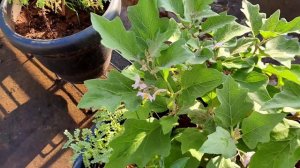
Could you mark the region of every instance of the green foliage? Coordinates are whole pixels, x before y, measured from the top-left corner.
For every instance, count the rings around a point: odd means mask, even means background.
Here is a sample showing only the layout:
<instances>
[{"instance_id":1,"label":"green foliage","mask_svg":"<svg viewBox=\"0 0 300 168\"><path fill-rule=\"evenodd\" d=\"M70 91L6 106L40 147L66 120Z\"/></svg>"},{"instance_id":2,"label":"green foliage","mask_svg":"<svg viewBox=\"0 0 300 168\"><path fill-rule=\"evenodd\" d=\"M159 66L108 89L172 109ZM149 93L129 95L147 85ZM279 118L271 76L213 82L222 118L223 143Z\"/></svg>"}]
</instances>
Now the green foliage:
<instances>
[{"instance_id":1,"label":"green foliage","mask_svg":"<svg viewBox=\"0 0 300 168\"><path fill-rule=\"evenodd\" d=\"M215 111L216 115L215 117L217 124L225 128L227 128L232 127L236 125L243 119L250 115L252 111L253 107L253 102L251 102L247 94L248 90L243 88L239 88L238 84L237 84L231 76L228 76L223 85L223 88L217 90L217 95L219 100L221 104Z\"/></svg>"},{"instance_id":2,"label":"green foliage","mask_svg":"<svg viewBox=\"0 0 300 168\"><path fill-rule=\"evenodd\" d=\"M65 15L65 9L66 7L73 11L77 13L77 11L82 10L89 12L93 11L94 12L103 13L104 7L104 3L105 3L111 0L37 0L35 5L39 8L44 9L48 9L56 13L62 13L62 15ZM29 5L31 1L29 0L19 0L19 3L22 5ZM15 2L17 1L13 1L11 2Z\"/></svg>"},{"instance_id":3,"label":"green foliage","mask_svg":"<svg viewBox=\"0 0 300 168\"><path fill-rule=\"evenodd\" d=\"M267 19L264 14L259 13L259 7L243 0L243 11L246 17L246 26L236 22L234 17L225 13L219 14L212 12L209 5L213 0L140 0L137 5L129 8L128 16L132 26L129 30L125 29L119 18L109 21L102 17L96 15L92 16L93 27L101 34L103 44L120 52L124 58L134 61L133 65L121 72L112 71L106 80L91 80L86 82L88 91L81 100L79 107L96 109L103 108L113 113L118 108L123 107L127 110L122 117L126 120L122 126L124 132L117 131L113 140L109 142L109 146L112 151L104 167L123 168L128 165L140 167L154 167L195 168L199 167L220 168L236 168L240 167L261 168L267 167L280 168L293 168L295 164L300 158L299 140L300 80L300 65L290 65L295 56L299 54L299 42L285 35L291 32L297 33L300 29L299 24L300 19L296 18L290 22L280 19L280 12L276 12ZM174 13L175 18L159 17L159 7ZM262 62L266 58L278 60L281 65L274 65Z\"/></svg>"},{"instance_id":4,"label":"green foliage","mask_svg":"<svg viewBox=\"0 0 300 168\"><path fill-rule=\"evenodd\" d=\"M124 133L119 136L113 140L110 144L114 151L110 158L110 162L105 165L108 168L125 167L130 164L133 163L137 164L139 167L143 167L147 165L147 164L154 156L159 155L163 157L168 156L171 147L170 140L170 133L166 134L162 131L162 127L159 121L151 119L147 120L143 120L127 119L124 125Z\"/></svg>"},{"instance_id":5,"label":"green foliage","mask_svg":"<svg viewBox=\"0 0 300 168\"><path fill-rule=\"evenodd\" d=\"M200 150L201 152L211 154L220 154L224 157L226 158L230 158L234 156L235 155L237 151L235 143L233 139L228 131L220 127L217 127L215 132L209 135L208 134L208 138L201 147Z\"/></svg>"},{"instance_id":6,"label":"green foliage","mask_svg":"<svg viewBox=\"0 0 300 168\"><path fill-rule=\"evenodd\" d=\"M270 140L270 134L272 130L285 116L285 114L262 114L257 112L253 112L252 115L247 118L243 120L242 127L243 136L242 138L245 143L250 149L254 149L256 146L258 142L263 142L262 143L271 141ZM260 135L259 137L256 135Z\"/></svg>"},{"instance_id":7,"label":"green foliage","mask_svg":"<svg viewBox=\"0 0 300 168\"><path fill-rule=\"evenodd\" d=\"M112 153L112 149L108 145L118 132L121 132L123 128L121 127L120 123L123 119L124 109L120 109L115 112L111 113L107 111L99 111L95 114L93 122L95 125L94 129L92 130L85 128L81 130L77 128L72 135L67 129L64 133L67 136L68 140L64 145L63 148L70 148L74 151L73 162L77 157L82 156L85 167L91 167L92 164L101 163L107 163Z\"/></svg>"}]
</instances>

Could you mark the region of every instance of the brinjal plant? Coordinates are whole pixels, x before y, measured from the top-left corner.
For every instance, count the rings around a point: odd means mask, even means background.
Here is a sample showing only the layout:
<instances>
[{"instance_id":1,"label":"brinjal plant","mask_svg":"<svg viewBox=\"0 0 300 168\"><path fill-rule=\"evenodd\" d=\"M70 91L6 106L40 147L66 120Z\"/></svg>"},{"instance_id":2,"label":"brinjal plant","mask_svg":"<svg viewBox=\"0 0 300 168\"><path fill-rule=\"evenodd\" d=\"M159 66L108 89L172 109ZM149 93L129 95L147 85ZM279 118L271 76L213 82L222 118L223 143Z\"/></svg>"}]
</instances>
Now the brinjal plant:
<instances>
[{"instance_id":1,"label":"brinjal plant","mask_svg":"<svg viewBox=\"0 0 300 168\"><path fill-rule=\"evenodd\" d=\"M83 97L79 105L80 108L104 109L113 113L121 108L125 111L122 116L124 120L119 124L122 128L110 141L108 145L112 152L105 164L105 168L123 168L127 166L135 167L188 168L206 167L211 168L237 168L241 167L258 168L293 168L300 159L300 66L291 63L300 52L298 39L293 37L300 31L300 16L289 22L280 18L280 10L269 17L259 11L259 5L254 5L244 0L242 10L247 20L242 24L237 22L235 17L229 15L225 12L219 14L212 11L210 5L214 0L139 0L137 5L128 8L128 17L131 23L131 28L126 31L119 17L111 21L92 13L92 24L102 37L102 44L117 51L125 58L131 60L133 64L121 72L115 71L110 72L107 79L97 79L85 81L88 91ZM160 10L168 11L170 17L160 16Z\"/></svg>"}]
</instances>

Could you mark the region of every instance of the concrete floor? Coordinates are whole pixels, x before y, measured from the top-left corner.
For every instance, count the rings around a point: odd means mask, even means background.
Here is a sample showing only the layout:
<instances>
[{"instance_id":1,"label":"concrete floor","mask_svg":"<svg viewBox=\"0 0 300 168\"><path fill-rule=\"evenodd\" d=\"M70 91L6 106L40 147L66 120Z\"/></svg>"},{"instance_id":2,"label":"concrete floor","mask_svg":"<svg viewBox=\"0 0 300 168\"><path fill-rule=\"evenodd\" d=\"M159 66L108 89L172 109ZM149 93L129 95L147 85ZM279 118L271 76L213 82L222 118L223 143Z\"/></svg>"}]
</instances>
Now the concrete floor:
<instances>
[{"instance_id":1,"label":"concrete floor","mask_svg":"<svg viewBox=\"0 0 300 168\"><path fill-rule=\"evenodd\" d=\"M63 133L65 129L72 130L76 128L90 127L92 116L87 114L83 111L79 110L76 106L82 96L81 92L87 91L83 85L77 85L75 87L69 83L62 82L57 84L55 74L49 71L35 59L31 59L12 46L3 36L3 34L0 29L0 168L71 168L72 164L71 160L72 154L72 150L61 150L66 138ZM127 29L130 25L127 18L127 6L137 3L137 0L122 0L123 5L121 15L122 19Z\"/></svg>"},{"instance_id":2,"label":"concrete floor","mask_svg":"<svg viewBox=\"0 0 300 168\"><path fill-rule=\"evenodd\" d=\"M44 168L48 167L59 168L67 168L72 166L71 159L72 152L69 150L60 150L66 139L63 134L64 130L75 130L73 129L87 126L90 121L91 117L81 110L77 109L76 105L80 99L81 93L86 91L83 85L76 85L78 89L68 83L63 82L59 83L55 83L55 75L49 71L34 59L30 59L10 44L3 36L0 30L0 168L21 168L25 167L32 168Z\"/></svg>"}]
</instances>

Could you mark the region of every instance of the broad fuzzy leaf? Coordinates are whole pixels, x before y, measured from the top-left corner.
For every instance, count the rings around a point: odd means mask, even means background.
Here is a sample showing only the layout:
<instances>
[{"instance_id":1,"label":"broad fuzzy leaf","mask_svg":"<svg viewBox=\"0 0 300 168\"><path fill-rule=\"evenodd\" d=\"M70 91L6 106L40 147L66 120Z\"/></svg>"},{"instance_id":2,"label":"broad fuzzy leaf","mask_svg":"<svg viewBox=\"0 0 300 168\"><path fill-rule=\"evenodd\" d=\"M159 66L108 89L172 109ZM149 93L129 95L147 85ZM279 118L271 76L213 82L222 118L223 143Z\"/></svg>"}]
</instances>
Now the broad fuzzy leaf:
<instances>
[{"instance_id":1,"label":"broad fuzzy leaf","mask_svg":"<svg viewBox=\"0 0 300 168\"><path fill-rule=\"evenodd\" d=\"M191 21L199 18L204 10L210 9L209 4L210 4L214 1L212 0L185 0L184 3L184 8L185 14L184 12L185 19L189 20Z\"/></svg>"},{"instance_id":2,"label":"broad fuzzy leaf","mask_svg":"<svg viewBox=\"0 0 300 168\"><path fill-rule=\"evenodd\" d=\"M194 128L186 128L177 138L176 136L176 140L180 142L181 144L181 150L183 154L189 151L193 150L198 151L207 138L206 137L204 134L205 133L200 132L198 129Z\"/></svg>"},{"instance_id":3,"label":"broad fuzzy leaf","mask_svg":"<svg viewBox=\"0 0 300 168\"><path fill-rule=\"evenodd\" d=\"M183 166L182 161L185 158L189 158L184 167L185 168L198 168L200 164L200 160L198 160L193 156L189 153L182 154L181 148L180 147L180 143L176 141L172 141L170 155L164 158L163 164L164 162L164 167L169 168L169 167L178 165L179 166Z\"/></svg>"},{"instance_id":4,"label":"broad fuzzy leaf","mask_svg":"<svg viewBox=\"0 0 300 168\"><path fill-rule=\"evenodd\" d=\"M266 53L272 58L278 61L282 64L289 68L291 67L291 61L294 60L295 55L299 54L300 49L298 39L288 39L284 36L280 36L270 40L266 43L266 48L265 53Z\"/></svg>"},{"instance_id":5,"label":"broad fuzzy leaf","mask_svg":"<svg viewBox=\"0 0 300 168\"><path fill-rule=\"evenodd\" d=\"M83 97L80 102L78 106L80 108L94 108L98 109L101 108L105 108L112 112L121 104L121 101L125 103L126 108L130 110L134 111L138 108L141 103L141 98L137 97L137 90L133 89L132 86L134 83L134 81L126 77L120 73L116 71L112 71L106 80L97 79L85 81L85 84L88 89L88 91ZM130 97L130 99L127 98Z\"/></svg>"},{"instance_id":6,"label":"broad fuzzy leaf","mask_svg":"<svg viewBox=\"0 0 300 168\"><path fill-rule=\"evenodd\" d=\"M263 23L262 20L263 17L262 16L259 12L259 5L253 5L247 1L245 0L243 0L242 5L243 9L241 10L245 15L247 19L246 24L251 27L253 35L255 36L259 34L259 31L262 26Z\"/></svg>"},{"instance_id":7,"label":"broad fuzzy leaf","mask_svg":"<svg viewBox=\"0 0 300 168\"><path fill-rule=\"evenodd\" d=\"M261 30L268 31L274 31L276 28L280 18L280 10L278 10L270 16L264 23L261 29Z\"/></svg>"},{"instance_id":8,"label":"broad fuzzy leaf","mask_svg":"<svg viewBox=\"0 0 300 168\"><path fill-rule=\"evenodd\" d=\"M158 155L164 157L168 156L170 152L171 146L170 134L163 134L163 132L160 123L156 120L152 121L146 120L140 120L128 119L124 125L125 129L124 133L119 136L112 141L109 145L113 148L113 152L108 163L104 166L107 168L123 168L130 164L136 164L140 167L144 167L153 157Z\"/></svg>"},{"instance_id":9,"label":"broad fuzzy leaf","mask_svg":"<svg viewBox=\"0 0 300 168\"><path fill-rule=\"evenodd\" d=\"M239 166L235 163L230 160L232 159L226 159L222 157L218 156L213 158L208 162L208 163L206 167L207 168L240 168L240 166Z\"/></svg>"},{"instance_id":10,"label":"broad fuzzy leaf","mask_svg":"<svg viewBox=\"0 0 300 168\"><path fill-rule=\"evenodd\" d=\"M289 140L283 141L274 141L264 144L259 147L257 152L253 155L251 160L250 163L249 168L271 168L269 167L276 168L294 168L296 163L297 163L300 158L300 151L299 136L295 136L295 137Z\"/></svg>"},{"instance_id":11,"label":"broad fuzzy leaf","mask_svg":"<svg viewBox=\"0 0 300 168\"><path fill-rule=\"evenodd\" d=\"M242 138L245 143L250 149L254 149L260 141L262 143L269 142L270 140L270 134L272 130L285 116L285 114L262 114L257 112L253 112L249 117L243 120L242 125L242 129L243 135L242 133Z\"/></svg>"},{"instance_id":12,"label":"broad fuzzy leaf","mask_svg":"<svg viewBox=\"0 0 300 168\"><path fill-rule=\"evenodd\" d=\"M260 31L260 32L264 38L269 39L267 38L272 38L277 36L295 32L295 33L299 33L300 29L300 17L298 17L289 22L288 23L285 19L281 19L280 21L280 11L278 10L268 18L263 25Z\"/></svg>"},{"instance_id":13,"label":"broad fuzzy leaf","mask_svg":"<svg viewBox=\"0 0 300 168\"><path fill-rule=\"evenodd\" d=\"M289 107L291 108L300 109L300 85L297 84L289 81L285 81L285 85L283 87L283 91L277 94L270 100L264 104L263 103L262 110L266 110L270 109L279 108Z\"/></svg>"},{"instance_id":14,"label":"broad fuzzy leaf","mask_svg":"<svg viewBox=\"0 0 300 168\"><path fill-rule=\"evenodd\" d=\"M163 7L166 11L169 11L179 15L179 16L183 18L184 16L184 7L183 0L158 0L158 3L159 7Z\"/></svg>"},{"instance_id":15,"label":"broad fuzzy leaf","mask_svg":"<svg viewBox=\"0 0 300 168\"><path fill-rule=\"evenodd\" d=\"M182 93L180 97L182 106L183 105L189 105L194 102L197 97L200 97L204 95L210 91L214 89L222 83L222 79L223 75L218 71L214 69L210 69L202 66L193 66L192 70L186 71L184 73L181 80L182 82L182 89L183 89Z\"/></svg>"},{"instance_id":16,"label":"broad fuzzy leaf","mask_svg":"<svg viewBox=\"0 0 300 168\"><path fill-rule=\"evenodd\" d=\"M178 121L178 117L176 116L166 116L168 117L164 117L159 120L160 124L162 128L163 134L167 134L171 132L173 128L174 127L178 125L179 124Z\"/></svg>"},{"instance_id":17,"label":"broad fuzzy leaf","mask_svg":"<svg viewBox=\"0 0 300 168\"><path fill-rule=\"evenodd\" d=\"M248 94L251 100L252 100L260 105L260 106L271 99L271 97L268 92L266 88L268 84L269 80L268 81L268 76L264 75L264 74L253 71L249 73L247 73L241 70L242 71L237 71L233 76L236 81L241 85L241 87L249 89L249 93ZM260 107L258 107L254 110L259 110Z\"/></svg>"},{"instance_id":18,"label":"broad fuzzy leaf","mask_svg":"<svg viewBox=\"0 0 300 168\"><path fill-rule=\"evenodd\" d=\"M161 56L157 58L157 61L160 67L165 68L169 68L172 66L179 64L184 63L191 58L195 57L194 56L194 54L188 49L183 45L185 45L185 41L183 40L179 40L174 43L169 47L161 52Z\"/></svg>"},{"instance_id":19,"label":"broad fuzzy leaf","mask_svg":"<svg viewBox=\"0 0 300 168\"><path fill-rule=\"evenodd\" d=\"M141 51L142 51L138 45L137 46L137 41L135 35L132 31L126 31L120 18L118 17L111 21L110 21L103 17L92 13L91 16L91 21L94 29L100 34L102 39L101 43L107 47L110 48L117 50L121 53L123 57L129 60L138 60L138 56Z\"/></svg>"},{"instance_id":20,"label":"broad fuzzy leaf","mask_svg":"<svg viewBox=\"0 0 300 168\"><path fill-rule=\"evenodd\" d=\"M187 62L189 64L195 65L196 64L202 64L206 61L209 60L209 59L214 57L214 51L213 53L212 49L208 48L202 48L200 52L198 53L200 54L195 54L194 57L190 58Z\"/></svg>"},{"instance_id":21,"label":"broad fuzzy leaf","mask_svg":"<svg viewBox=\"0 0 300 168\"><path fill-rule=\"evenodd\" d=\"M209 135L208 134L208 138L204 143L200 149L200 152L211 154L221 154L223 157L228 158L232 157L236 154L237 150L235 143L230 134L228 131L220 127L217 127L215 132Z\"/></svg>"},{"instance_id":22,"label":"broad fuzzy leaf","mask_svg":"<svg viewBox=\"0 0 300 168\"><path fill-rule=\"evenodd\" d=\"M235 19L235 17L234 16L224 15L220 15L218 16L214 16L209 18L203 23L202 23L201 27L202 25L202 31L206 32L210 32L214 30L218 29L234 21Z\"/></svg>"},{"instance_id":23,"label":"broad fuzzy leaf","mask_svg":"<svg viewBox=\"0 0 300 168\"><path fill-rule=\"evenodd\" d=\"M300 85L300 65L292 65L290 69L289 69L286 67L270 65L269 65L262 71L276 75L279 78L283 78L292 82L296 83Z\"/></svg>"},{"instance_id":24,"label":"broad fuzzy leaf","mask_svg":"<svg viewBox=\"0 0 300 168\"><path fill-rule=\"evenodd\" d=\"M278 10L270 16L265 22L262 27L260 31L260 34L266 39L272 38L277 36L281 33L275 32L275 30L279 22L280 16L280 10Z\"/></svg>"},{"instance_id":25,"label":"broad fuzzy leaf","mask_svg":"<svg viewBox=\"0 0 300 168\"><path fill-rule=\"evenodd\" d=\"M275 29L275 32L278 32L282 34L293 33L291 32L299 33L300 31L300 17L297 17L292 20L293 21L288 22L284 19L281 19L277 25Z\"/></svg>"},{"instance_id":26,"label":"broad fuzzy leaf","mask_svg":"<svg viewBox=\"0 0 300 168\"><path fill-rule=\"evenodd\" d=\"M235 22L228 24L221 28L220 28L213 33L214 39L218 42L224 43L227 42L233 38L236 37L244 35L244 34L249 32L251 30L248 27L241 25Z\"/></svg>"},{"instance_id":27,"label":"broad fuzzy leaf","mask_svg":"<svg viewBox=\"0 0 300 168\"><path fill-rule=\"evenodd\" d=\"M217 124L225 128L233 127L234 126L252 113L253 109L253 103L249 98L247 94L248 93L248 89L241 88L234 80L231 76L228 76L223 85L223 89L217 89L217 95L219 100L221 104L216 110L215 113L215 119Z\"/></svg>"},{"instance_id":28,"label":"broad fuzzy leaf","mask_svg":"<svg viewBox=\"0 0 300 168\"><path fill-rule=\"evenodd\" d=\"M150 57L157 57L161 56L160 53L162 49L168 48L168 45L163 42L165 42L170 39L173 34L177 31L178 27L177 22L172 19L170 19L167 25L168 25L167 30L163 31L165 30L160 29L158 33L156 35L154 39L150 40L146 40L147 42L148 48L148 52Z\"/></svg>"},{"instance_id":29,"label":"broad fuzzy leaf","mask_svg":"<svg viewBox=\"0 0 300 168\"><path fill-rule=\"evenodd\" d=\"M152 40L156 38L157 33L167 31L168 26L169 24L169 20L164 18L164 19L159 17L159 12L157 4L157 0L140 0L138 4L134 6L129 7L128 10L128 17L132 25L131 29L133 30L138 38L146 42L146 40Z\"/></svg>"}]
</instances>

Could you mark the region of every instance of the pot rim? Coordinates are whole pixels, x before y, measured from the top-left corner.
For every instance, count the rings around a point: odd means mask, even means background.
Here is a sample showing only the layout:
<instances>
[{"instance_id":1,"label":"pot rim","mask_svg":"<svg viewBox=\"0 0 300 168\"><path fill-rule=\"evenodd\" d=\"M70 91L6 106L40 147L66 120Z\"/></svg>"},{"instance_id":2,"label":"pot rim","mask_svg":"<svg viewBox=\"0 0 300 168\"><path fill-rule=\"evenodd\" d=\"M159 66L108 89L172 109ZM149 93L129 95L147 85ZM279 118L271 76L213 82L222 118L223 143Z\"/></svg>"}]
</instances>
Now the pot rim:
<instances>
[{"instance_id":1,"label":"pot rim","mask_svg":"<svg viewBox=\"0 0 300 168\"><path fill-rule=\"evenodd\" d=\"M0 8L0 27L3 32L5 36L7 36L10 41L15 41L13 42L17 43L22 46L23 45L28 46L29 44L33 45L37 48L43 48L48 46L52 46L53 49L53 45L58 44L58 46L67 45L73 44L75 40L76 41L81 40L87 38L89 36L97 34L97 33L92 26L92 25L88 27L81 31L71 35L59 38L53 39L33 39L25 37L15 32L8 24L6 20L7 20L7 11L6 13L7 4L9 0L2 0L2 2ZM121 13L121 0L111 0L110 4L105 12L102 16L103 16L109 20L111 20Z\"/></svg>"}]
</instances>

